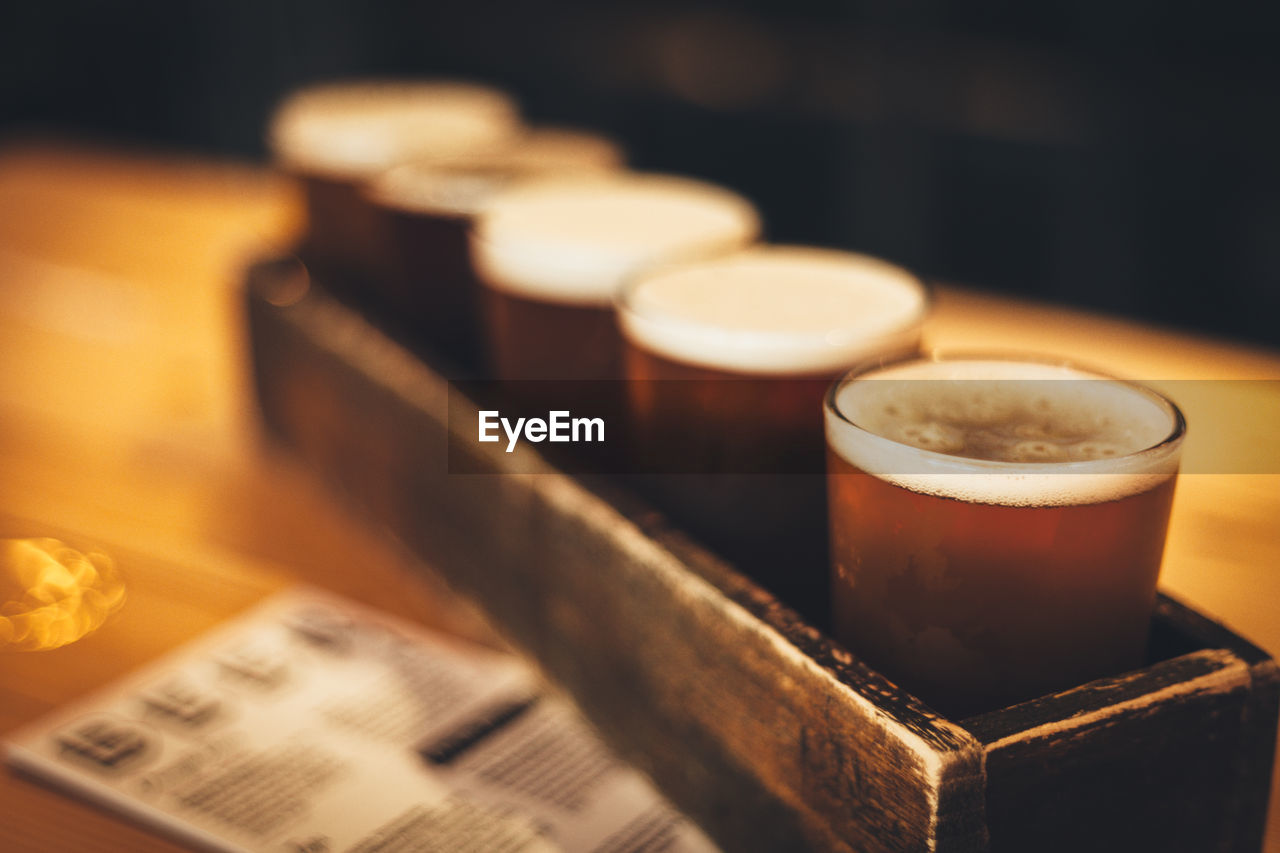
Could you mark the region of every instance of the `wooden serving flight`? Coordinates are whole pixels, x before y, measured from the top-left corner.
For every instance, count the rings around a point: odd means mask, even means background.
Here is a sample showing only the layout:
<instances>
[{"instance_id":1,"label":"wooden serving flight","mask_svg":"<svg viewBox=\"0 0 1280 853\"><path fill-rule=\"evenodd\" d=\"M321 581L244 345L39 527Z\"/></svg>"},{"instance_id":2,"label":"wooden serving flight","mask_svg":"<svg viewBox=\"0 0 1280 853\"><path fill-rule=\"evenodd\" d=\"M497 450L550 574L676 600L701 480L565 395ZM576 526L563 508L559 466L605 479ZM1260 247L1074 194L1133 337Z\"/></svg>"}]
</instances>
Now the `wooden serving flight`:
<instances>
[{"instance_id":1,"label":"wooden serving flight","mask_svg":"<svg viewBox=\"0 0 1280 853\"><path fill-rule=\"evenodd\" d=\"M1148 667L969 719L949 720L881 676L743 575L607 481L567 476L525 447L509 454L499 445L474 444L467 474L449 474L450 422L475 425L475 406L408 348L316 285L296 262L259 264L249 273L248 312L258 397L268 429L489 614L496 627L571 696L618 752L650 774L668 795L727 850L952 851L1258 851L1261 845L1280 705L1280 672L1266 653L1175 600L1159 597Z\"/></svg>"}]
</instances>

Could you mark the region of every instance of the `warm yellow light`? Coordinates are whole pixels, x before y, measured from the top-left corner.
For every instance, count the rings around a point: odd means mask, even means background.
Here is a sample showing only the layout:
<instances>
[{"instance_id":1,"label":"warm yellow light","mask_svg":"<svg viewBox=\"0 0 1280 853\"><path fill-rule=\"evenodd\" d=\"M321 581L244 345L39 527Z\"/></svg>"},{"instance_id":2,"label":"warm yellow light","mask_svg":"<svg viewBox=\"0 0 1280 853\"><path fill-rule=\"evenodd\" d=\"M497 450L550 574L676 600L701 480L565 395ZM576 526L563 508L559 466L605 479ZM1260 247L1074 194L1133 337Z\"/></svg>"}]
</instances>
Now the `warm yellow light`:
<instances>
[{"instance_id":1,"label":"warm yellow light","mask_svg":"<svg viewBox=\"0 0 1280 853\"><path fill-rule=\"evenodd\" d=\"M0 647L27 650L51 649L73 642L98 628L124 601L125 591L110 557L97 552L81 553L51 538L0 540L0 611Z\"/></svg>"}]
</instances>

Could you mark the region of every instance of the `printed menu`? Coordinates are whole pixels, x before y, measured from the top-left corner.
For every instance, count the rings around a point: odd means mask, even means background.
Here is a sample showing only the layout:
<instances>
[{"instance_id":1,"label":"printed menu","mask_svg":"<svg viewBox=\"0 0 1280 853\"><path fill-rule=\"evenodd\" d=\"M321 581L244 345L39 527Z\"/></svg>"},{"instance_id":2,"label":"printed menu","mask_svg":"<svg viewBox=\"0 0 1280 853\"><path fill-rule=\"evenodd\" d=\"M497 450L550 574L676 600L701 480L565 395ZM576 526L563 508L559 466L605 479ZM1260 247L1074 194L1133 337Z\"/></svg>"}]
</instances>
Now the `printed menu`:
<instances>
[{"instance_id":1,"label":"printed menu","mask_svg":"<svg viewBox=\"0 0 1280 853\"><path fill-rule=\"evenodd\" d=\"M551 851L700 853L717 849L699 830L662 798L645 777L613 757L566 701L544 690L528 667L511 657L451 640L318 590L299 588L275 595L248 612L106 689L12 736L6 752L9 765L204 849L272 853L505 853Z\"/></svg>"}]
</instances>

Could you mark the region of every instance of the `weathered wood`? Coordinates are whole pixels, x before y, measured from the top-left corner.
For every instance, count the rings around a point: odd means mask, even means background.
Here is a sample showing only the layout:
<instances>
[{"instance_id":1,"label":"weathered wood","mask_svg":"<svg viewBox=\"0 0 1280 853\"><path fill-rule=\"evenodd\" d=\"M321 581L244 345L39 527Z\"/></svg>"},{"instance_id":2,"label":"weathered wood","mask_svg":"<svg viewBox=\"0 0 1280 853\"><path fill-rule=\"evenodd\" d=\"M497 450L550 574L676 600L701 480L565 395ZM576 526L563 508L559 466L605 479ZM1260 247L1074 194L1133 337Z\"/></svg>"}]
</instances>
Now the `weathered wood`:
<instances>
[{"instance_id":1,"label":"weathered wood","mask_svg":"<svg viewBox=\"0 0 1280 853\"><path fill-rule=\"evenodd\" d=\"M1280 667L1266 652L1235 634L1223 625L1207 618L1174 599L1162 595L1157 604L1157 624L1170 627L1184 636L1192 638L1205 648L1229 649L1249 667L1250 687L1243 706L1239 747L1233 756L1235 785L1221 792L1227 800L1227 815L1223 818L1230 829L1232 845L1221 848L1236 851L1252 851L1260 849L1263 844L1277 734L1277 720L1280 716Z\"/></svg>"},{"instance_id":2,"label":"weathered wood","mask_svg":"<svg viewBox=\"0 0 1280 853\"><path fill-rule=\"evenodd\" d=\"M469 474L449 474L449 407L474 407L432 371L355 314L299 279L301 271L260 274L249 295L258 392L267 424L362 507L489 611L498 627L568 692L617 748L642 767L729 850L961 851L1118 848L1137 839L1161 838L1165 850L1244 850L1262 821L1276 716L1274 664L1241 656L1242 645L1164 603L1159 623L1176 657L1136 673L959 723L944 719L867 667L743 576L669 527L661 517L605 482L566 477L527 449L510 454L466 441Z\"/></svg>"},{"instance_id":3,"label":"weathered wood","mask_svg":"<svg viewBox=\"0 0 1280 853\"><path fill-rule=\"evenodd\" d=\"M1237 843L1251 832L1237 821L1236 800L1239 790L1235 757L1245 748L1244 712L1251 688L1249 666L1228 649L1209 649L1156 664L1129 675L1108 679L967 722L967 727L985 741L988 788L986 807L992 851L1131 851L1136 849L1201 851L1259 849L1257 836L1250 847Z\"/></svg>"}]
</instances>

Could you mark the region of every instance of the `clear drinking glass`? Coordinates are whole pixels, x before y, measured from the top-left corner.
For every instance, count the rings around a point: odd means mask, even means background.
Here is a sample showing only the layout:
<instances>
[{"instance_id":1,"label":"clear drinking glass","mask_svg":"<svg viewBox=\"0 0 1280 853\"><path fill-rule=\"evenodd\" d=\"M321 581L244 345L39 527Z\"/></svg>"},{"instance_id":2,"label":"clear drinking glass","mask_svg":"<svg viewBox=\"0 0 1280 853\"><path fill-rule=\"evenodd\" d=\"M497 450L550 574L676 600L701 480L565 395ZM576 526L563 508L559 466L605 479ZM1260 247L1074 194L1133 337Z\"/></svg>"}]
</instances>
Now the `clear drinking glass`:
<instances>
[{"instance_id":1,"label":"clear drinking glass","mask_svg":"<svg viewBox=\"0 0 1280 853\"><path fill-rule=\"evenodd\" d=\"M827 579L822 401L828 387L848 366L870 357L916 353L930 301L917 276L886 261L849 252L798 246L762 245L718 257L643 273L625 288L618 303L636 471L653 472L643 482L656 502L699 538L719 550L789 604L812 616L825 611Z\"/></svg>"},{"instance_id":2,"label":"clear drinking glass","mask_svg":"<svg viewBox=\"0 0 1280 853\"><path fill-rule=\"evenodd\" d=\"M864 660L947 714L962 717L1142 666L1186 423L1176 405L1147 388L1078 367L1027 357L973 355L917 358L853 371L832 387L825 404L831 546L833 633Z\"/></svg>"}]
</instances>

